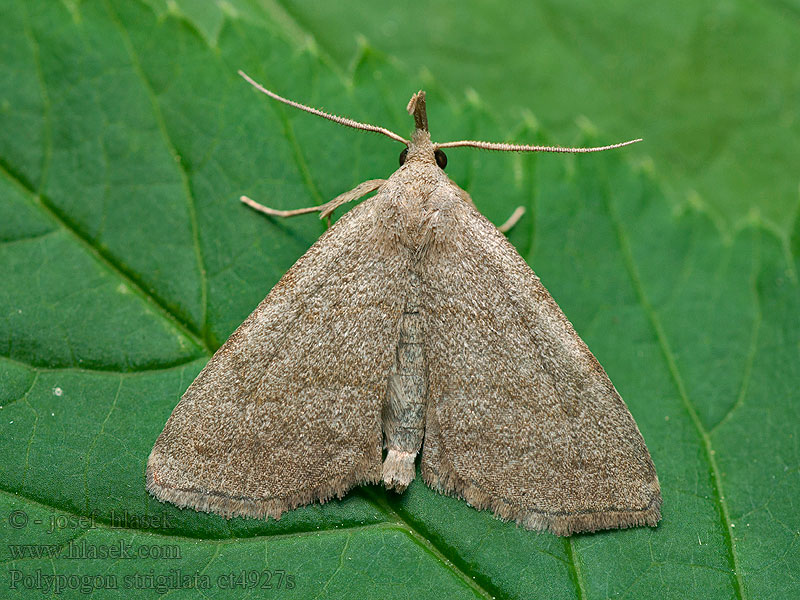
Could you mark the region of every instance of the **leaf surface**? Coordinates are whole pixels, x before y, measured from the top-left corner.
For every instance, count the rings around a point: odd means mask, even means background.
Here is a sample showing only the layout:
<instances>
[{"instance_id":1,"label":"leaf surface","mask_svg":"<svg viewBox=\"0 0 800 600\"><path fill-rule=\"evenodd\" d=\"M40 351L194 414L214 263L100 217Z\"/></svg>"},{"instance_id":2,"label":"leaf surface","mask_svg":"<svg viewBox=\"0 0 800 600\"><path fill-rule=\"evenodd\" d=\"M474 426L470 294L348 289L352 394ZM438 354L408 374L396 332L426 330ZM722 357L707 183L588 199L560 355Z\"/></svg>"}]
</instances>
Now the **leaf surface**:
<instances>
[{"instance_id":1,"label":"leaf surface","mask_svg":"<svg viewBox=\"0 0 800 600\"><path fill-rule=\"evenodd\" d=\"M800 389L800 225L726 227L695 204L671 201L653 167L669 161L658 150L654 164L625 151L588 156L525 156L456 149L449 151L448 172L496 224L522 204L528 212L509 235L610 375L646 437L665 495L660 526L561 538L524 530L433 492L418 479L400 496L376 487L356 489L343 500L290 511L279 522L222 518L158 503L144 491L144 469L149 450L179 398L211 355L324 229L313 216L280 221L262 217L239 205L242 193L281 209L324 202L366 179L387 177L396 167L400 146L385 138L341 128L268 100L235 75L240 67L272 89L300 101L407 135L412 125L404 104L421 83L393 58L364 44L345 70L308 35L311 27L276 4L111 1L86 3L26 2L4 8L0 65L0 488L0 585L33 598L62 585L61 597L85 597L83 583L100 596L150 597L169 590L172 597L188 597L199 587L207 597L279 595L283 597L678 598L778 598L800 596L798 433ZM433 79L426 81L431 127L436 140L469 138L553 143L531 117L519 118L510 131L478 96L447 92ZM136 559L69 555L123 548ZM550 107L571 118L579 109L553 99ZM582 143L607 143L588 133Z\"/></svg>"}]
</instances>

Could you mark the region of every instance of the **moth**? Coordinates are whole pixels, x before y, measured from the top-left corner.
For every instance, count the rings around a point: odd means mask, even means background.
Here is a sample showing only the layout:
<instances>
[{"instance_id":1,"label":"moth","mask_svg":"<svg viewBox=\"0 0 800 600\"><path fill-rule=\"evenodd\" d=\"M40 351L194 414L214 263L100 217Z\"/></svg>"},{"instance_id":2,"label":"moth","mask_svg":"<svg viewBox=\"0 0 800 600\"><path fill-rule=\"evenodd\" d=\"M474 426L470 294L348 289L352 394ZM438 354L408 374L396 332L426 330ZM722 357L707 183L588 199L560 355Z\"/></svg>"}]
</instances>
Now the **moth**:
<instances>
[{"instance_id":1,"label":"moth","mask_svg":"<svg viewBox=\"0 0 800 600\"><path fill-rule=\"evenodd\" d=\"M279 517L288 509L341 496L356 485L381 482L401 493L415 477L418 455L422 478L429 487L532 529L561 534L658 524L662 499L656 470L637 424L605 372L532 270L496 226L478 212L469 195L445 175L445 148L463 146L512 151L590 152L620 147L635 141L596 148L541 147L471 141L433 143L429 134L424 92L415 93L407 107L416 124L410 141L384 128L332 115L278 96L240 72L249 83L274 99L350 127L381 133L404 144L399 167L387 180L371 180L321 206L291 211L272 210L243 196L244 203L275 217L319 211L324 218L347 202L378 192L347 212L311 246L216 353L183 395L153 447L146 468L146 488L156 499L224 516Z\"/></svg>"}]
</instances>

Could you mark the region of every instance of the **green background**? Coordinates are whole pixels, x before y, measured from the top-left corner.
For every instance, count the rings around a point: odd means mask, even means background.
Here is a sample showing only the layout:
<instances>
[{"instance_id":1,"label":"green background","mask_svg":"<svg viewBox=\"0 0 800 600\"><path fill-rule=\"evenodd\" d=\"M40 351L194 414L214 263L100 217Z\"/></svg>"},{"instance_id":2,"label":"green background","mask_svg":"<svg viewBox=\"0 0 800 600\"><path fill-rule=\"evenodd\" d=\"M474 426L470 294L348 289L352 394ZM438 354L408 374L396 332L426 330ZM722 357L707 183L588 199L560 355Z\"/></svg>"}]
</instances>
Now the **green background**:
<instances>
[{"instance_id":1,"label":"green background","mask_svg":"<svg viewBox=\"0 0 800 600\"><path fill-rule=\"evenodd\" d=\"M66 1L3 2L0 23L0 558L0 589L40 598L46 577L63 576L61 597L87 597L74 583L116 584L118 589L94 591L96 597L158 597L157 576L208 577L207 598L247 597L788 598L800 596L798 400L800 396L800 233L797 165L800 152L800 6L796 2L532 3L504 11L487 2L361 4L349 3ZM241 193L282 209L324 202L365 179L387 177L396 167L400 145L381 136L348 130L272 102L235 75L239 67L283 95L408 135L413 124L403 110L412 92L425 87L434 140L470 138L565 145L603 144L643 136L644 144L595 156L516 155L457 148L448 152L448 173L496 224L522 204L528 212L509 235L608 372L636 419L656 464L665 500L660 526L561 538L523 530L415 483L399 497L376 486L354 490L344 500L290 511L279 522L220 518L159 503L144 492L145 459L176 402L208 358L324 229L313 216L276 222L238 204ZM120 548L178 558L68 558L69 548ZM241 571L273 571L272 590L248 588ZM172 598L195 596L192 588L169 591Z\"/></svg>"}]
</instances>

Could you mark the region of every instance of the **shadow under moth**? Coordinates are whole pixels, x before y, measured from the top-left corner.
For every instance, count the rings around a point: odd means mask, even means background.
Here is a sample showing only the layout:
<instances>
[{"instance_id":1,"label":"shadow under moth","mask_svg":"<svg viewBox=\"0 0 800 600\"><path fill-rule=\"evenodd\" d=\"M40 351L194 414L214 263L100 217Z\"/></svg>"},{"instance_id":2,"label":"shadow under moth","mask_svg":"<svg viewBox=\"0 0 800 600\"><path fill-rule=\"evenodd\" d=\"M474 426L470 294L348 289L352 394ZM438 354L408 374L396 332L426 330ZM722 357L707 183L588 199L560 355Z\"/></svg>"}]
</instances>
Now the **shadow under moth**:
<instances>
[{"instance_id":1,"label":"shadow under moth","mask_svg":"<svg viewBox=\"0 0 800 600\"><path fill-rule=\"evenodd\" d=\"M376 192L344 215L311 246L216 353L181 398L154 445L146 469L146 487L157 499L225 516L278 517L288 509L341 496L356 485L380 482L402 493L415 476L418 454L422 479L432 488L529 528L561 534L658 524L662 498L655 468L634 419L604 371L535 274L502 233L476 209L469 195L445 175L445 148L463 146L512 151L590 152L623 146L639 140L597 148L559 148L470 141L432 143L428 128L424 92L415 93L407 107L416 124L411 141L383 128L332 115L280 97L239 72L248 82L274 99L353 128L378 132L405 144L399 167L387 180L371 180L321 206L289 211L274 210L243 197L242 202L278 218L319 211L327 219L341 205Z\"/></svg>"}]
</instances>

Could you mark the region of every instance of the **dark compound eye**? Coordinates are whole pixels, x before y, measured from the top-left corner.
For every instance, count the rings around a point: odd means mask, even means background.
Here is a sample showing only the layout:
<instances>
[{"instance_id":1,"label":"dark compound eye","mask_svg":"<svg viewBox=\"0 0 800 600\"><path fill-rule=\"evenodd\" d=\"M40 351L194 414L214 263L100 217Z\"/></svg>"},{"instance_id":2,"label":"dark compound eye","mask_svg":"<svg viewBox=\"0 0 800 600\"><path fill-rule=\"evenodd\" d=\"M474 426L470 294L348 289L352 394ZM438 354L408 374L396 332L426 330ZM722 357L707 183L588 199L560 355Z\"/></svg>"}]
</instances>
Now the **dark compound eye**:
<instances>
[{"instance_id":1,"label":"dark compound eye","mask_svg":"<svg viewBox=\"0 0 800 600\"><path fill-rule=\"evenodd\" d=\"M446 167L447 163L447 156L442 150L438 149L434 152L436 163L443 171Z\"/></svg>"},{"instance_id":2,"label":"dark compound eye","mask_svg":"<svg viewBox=\"0 0 800 600\"><path fill-rule=\"evenodd\" d=\"M404 148L401 152L399 156L399 163L401 167L405 162L407 157L408 152L408 148Z\"/></svg>"}]
</instances>

